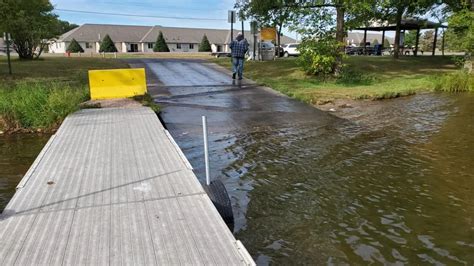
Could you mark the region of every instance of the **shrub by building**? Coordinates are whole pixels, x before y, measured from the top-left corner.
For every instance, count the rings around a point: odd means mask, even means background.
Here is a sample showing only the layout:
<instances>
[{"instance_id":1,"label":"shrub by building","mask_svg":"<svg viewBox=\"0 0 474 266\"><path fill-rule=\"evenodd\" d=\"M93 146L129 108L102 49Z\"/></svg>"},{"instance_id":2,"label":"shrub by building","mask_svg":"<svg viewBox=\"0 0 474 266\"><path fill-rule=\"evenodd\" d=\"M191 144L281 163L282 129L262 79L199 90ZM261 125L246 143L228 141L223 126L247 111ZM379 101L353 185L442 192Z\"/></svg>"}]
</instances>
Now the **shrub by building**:
<instances>
[{"instance_id":1,"label":"shrub by building","mask_svg":"<svg viewBox=\"0 0 474 266\"><path fill-rule=\"evenodd\" d=\"M197 51L202 52L211 52L212 50L211 45L206 35L205 36L204 34L201 42L199 46L199 50Z\"/></svg>"},{"instance_id":2,"label":"shrub by building","mask_svg":"<svg viewBox=\"0 0 474 266\"><path fill-rule=\"evenodd\" d=\"M104 38L100 46L99 52L107 52L111 53L113 52L117 52L117 48L116 48L114 43L108 34L104 37Z\"/></svg>"},{"instance_id":3,"label":"shrub by building","mask_svg":"<svg viewBox=\"0 0 474 266\"><path fill-rule=\"evenodd\" d=\"M66 51L72 53L83 53L84 51L83 49L78 42L74 39L72 39L72 40L68 47Z\"/></svg>"},{"instance_id":4,"label":"shrub by building","mask_svg":"<svg viewBox=\"0 0 474 266\"><path fill-rule=\"evenodd\" d=\"M168 45L167 45L164 37L162 32L160 31L153 49L154 52L170 52Z\"/></svg>"}]
</instances>

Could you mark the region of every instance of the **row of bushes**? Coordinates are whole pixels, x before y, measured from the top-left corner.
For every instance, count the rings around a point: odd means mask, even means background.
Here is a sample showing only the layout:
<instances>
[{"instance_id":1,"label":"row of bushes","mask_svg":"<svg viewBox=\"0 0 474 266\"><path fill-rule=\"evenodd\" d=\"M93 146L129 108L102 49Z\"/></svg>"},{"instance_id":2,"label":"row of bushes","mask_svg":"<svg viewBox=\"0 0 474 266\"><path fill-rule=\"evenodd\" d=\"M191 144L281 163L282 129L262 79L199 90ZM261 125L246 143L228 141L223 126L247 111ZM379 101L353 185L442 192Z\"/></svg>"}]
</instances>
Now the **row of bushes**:
<instances>
[{"instance_id":1,"label":"row of bushes","mask_svg":"<svg viewBox=\"0 0 474 266\"><path fill-rule=\"evenodd\" d=\"M52 129L62 122L67 115L79 109L79 104L88 99L88 93L85 87L80 88L72 87L67 84L55 82L43 82L39 83L25 82L21 82L7 87L0 86L0 130L33 129Z\"/></svg>"}]
</instances>

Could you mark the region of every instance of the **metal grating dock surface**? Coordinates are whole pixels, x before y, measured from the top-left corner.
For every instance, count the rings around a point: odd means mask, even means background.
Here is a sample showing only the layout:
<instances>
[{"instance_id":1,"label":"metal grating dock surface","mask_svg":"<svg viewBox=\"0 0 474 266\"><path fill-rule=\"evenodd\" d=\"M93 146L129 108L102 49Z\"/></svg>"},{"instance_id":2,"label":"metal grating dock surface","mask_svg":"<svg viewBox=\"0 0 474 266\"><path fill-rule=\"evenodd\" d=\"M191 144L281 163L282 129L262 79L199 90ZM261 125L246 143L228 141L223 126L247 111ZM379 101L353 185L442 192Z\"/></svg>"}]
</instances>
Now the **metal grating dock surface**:
<instances>
[{"instance_id":1,"label":"metal grating dock surface","mask_svg":"<svg viewBox=\"0 0 474 266\"><path fill-rule=\"evenodd\" d=\"M17 191L0 217L0 265L214 265L245 265L254 263L245 249L234 237L221 218L195 176L188 162L151 109L143 107L126 109L115 108L82 110L68 117L57 132L48 142L18 186Z\"/></svg>"}]
</instances>

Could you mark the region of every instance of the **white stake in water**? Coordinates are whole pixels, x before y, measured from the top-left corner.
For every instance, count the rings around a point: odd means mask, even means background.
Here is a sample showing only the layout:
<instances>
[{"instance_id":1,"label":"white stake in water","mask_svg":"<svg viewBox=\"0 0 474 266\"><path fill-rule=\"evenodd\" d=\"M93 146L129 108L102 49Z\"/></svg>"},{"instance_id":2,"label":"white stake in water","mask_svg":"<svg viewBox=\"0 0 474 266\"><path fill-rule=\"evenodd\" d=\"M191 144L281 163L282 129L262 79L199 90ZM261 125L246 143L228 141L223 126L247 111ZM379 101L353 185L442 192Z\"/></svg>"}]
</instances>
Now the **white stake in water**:
<instances>
[{"instance_id":1,"label":"white stake in water","mask_svg":"<svg viewBox=\"0 0 474 266\"><path fill-rule=\"evenodd\" d=\"M206 178L206 185L210 186L210 173L208 148L208 142L207 125L207 121L206 116L202 116L203 131L204 145L205 164Z\"/></svg>"}]
</instances>

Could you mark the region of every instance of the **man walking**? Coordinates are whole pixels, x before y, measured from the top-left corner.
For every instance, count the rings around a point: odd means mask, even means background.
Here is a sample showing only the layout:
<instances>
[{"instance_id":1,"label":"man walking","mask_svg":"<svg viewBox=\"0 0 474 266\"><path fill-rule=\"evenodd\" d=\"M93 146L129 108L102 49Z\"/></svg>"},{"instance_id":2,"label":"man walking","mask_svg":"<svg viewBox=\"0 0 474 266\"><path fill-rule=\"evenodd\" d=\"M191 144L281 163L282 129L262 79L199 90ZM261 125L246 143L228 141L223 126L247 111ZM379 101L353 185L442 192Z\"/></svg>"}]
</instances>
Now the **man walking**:
<instances>
[{"instance_id":1,"label":"man walking","mask_svg":"<svg viewBox=\"0 0 474 266\"><path fill-rule=\"evenodd\" d=\"M238 33L236 39L237 40L232 41L230 45L231 52L232 58L233 71L232 78L234 79L236 78L236 74L238 74L239 81L240 80L241 80L243 76L243 68L245 57L246 52L248 51L249 45L246 39L245 40L242 33Z\"/></svg>"}]
</instances>

